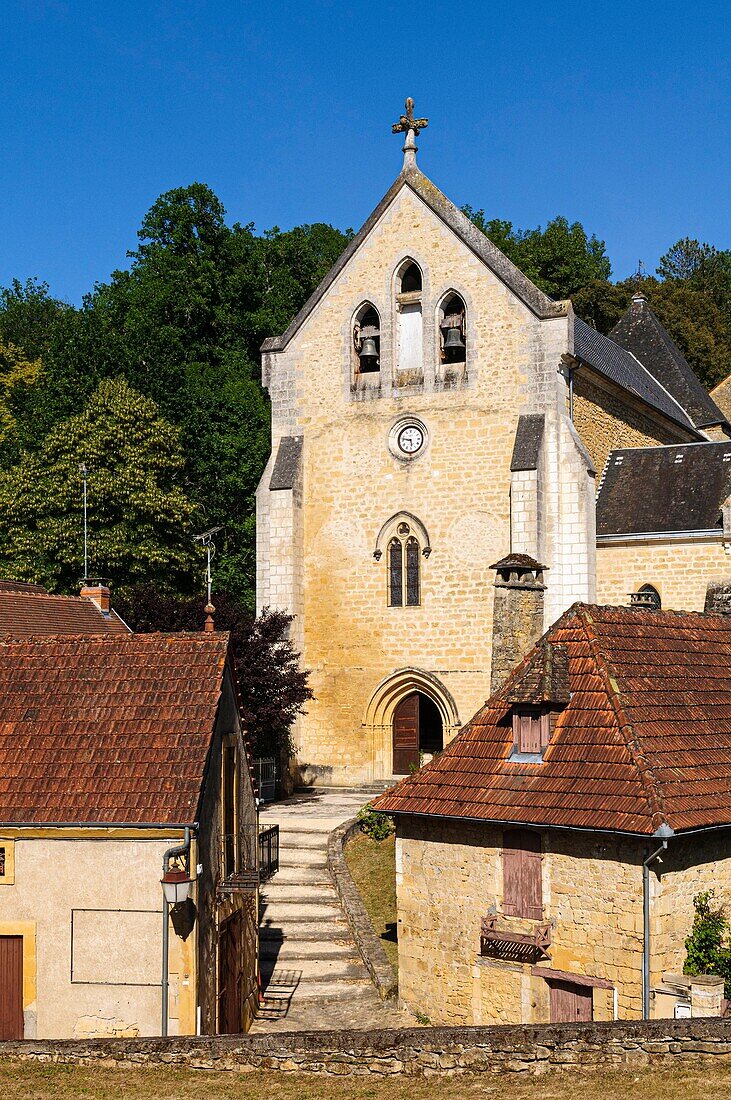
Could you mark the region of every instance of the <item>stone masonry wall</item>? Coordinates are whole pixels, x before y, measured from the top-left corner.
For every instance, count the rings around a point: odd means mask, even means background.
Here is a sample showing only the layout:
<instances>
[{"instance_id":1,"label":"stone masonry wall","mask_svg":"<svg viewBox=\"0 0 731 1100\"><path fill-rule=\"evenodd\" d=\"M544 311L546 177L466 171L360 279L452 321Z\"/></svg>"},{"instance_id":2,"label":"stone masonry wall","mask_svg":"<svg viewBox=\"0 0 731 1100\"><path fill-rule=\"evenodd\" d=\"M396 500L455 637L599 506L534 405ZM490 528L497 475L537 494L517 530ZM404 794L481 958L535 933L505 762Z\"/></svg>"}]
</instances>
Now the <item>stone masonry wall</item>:
<instances>
[{"instance_id":1,"label":"stone masonry wall","mask_svg":"<svg viewBox=\"0 0 731 1100\"><path fill-rule=\"evenodd\" d=\"M486 961L480 957L480 921L491 909L500 915L499 927L527 933L536 923L503 917L502 830L486 825L399 819L397 838L397 890L399 921L399 997L440 1024L515 1023L518 1007L524 1022L542 1022L549 1017L544 981L530 976L530 969L493 963L486 973ZM608 981L617 987L619 1016L626 1019L641 1016L642 899L642 842L609 837L544 831L542 864L544 919L553 921L551 961L540 965ZM595 1015L601 1019L611 1012L611 991L596 989L594 996Z\"/></svg>"},{"instance_id":2,"label":"stone masonry wall","mask_svg":"<svg viewBox=\"0 0 731 1100\"><path fill-rule=\"evenodd\" d=\"M316 697L295 727L301 780L355 783L392 774L390 718L380 727L365 724L369 705L379 685L398 670L411 667L431 675L456 704L457 717L446 732L448 737L481 706L489 690L493 587L492 563L510 550L510 463L518 415L535 407L539 394L564 384L557 371L569 337L567 317L540 322L408 188L402 190L286 349L266 356L265 373L272 399L274 444L282 434L303 435L301 534L287 532L289 550L278 544L270 561L299 581L292 587L303 594L294 631ZM404 510L419 518L429 533L431 555L421 559L421 606L398 608L387 607L387 554L374 558L376 536L389 518ZM406 385L395 367L395 273L406 257L414 258L423 271L423 374ZM439 382L437 319L439 305L448 289L458 291L467 305L467 361L465 375L449 387ZM362 391L353 385L352 317L365 299L376 305L381 317L381 370L376 384ZM389 433L403 415L420 418L429 434L424 452L411 462L398 459L389 448ZM262 507L262 523L276 537L273 503ZM261 585L274 605L276 585ZM557 567L550 580L559 585L562 570Z\"/></svg>"},{"instance_id":3,"label":"stone masonry wall","mask_svg":"<svg viewBox=\"0 0 731 1100\"><path fill-rule=\"evenodd\" d=\"M591 456L599 476L605 465L611 449L641 447L691 441L695 438L691 433L638 409L617 389L605 384L584 369L575 373L574 386L573 421Z\"/></svg>"},{"instance_id":4,"label":"stone masonry wall","mask_svg":"<svg viewBox=\"0 0 731 1100\"><path fill-rule=\"evenodd\" d=\"M710 580L731 580L731 546L727 550L720 536L714 540L628 542L624 544L600 543L597 548L597 603L611 605L629 605L629 593L637 591L644 584L652 584L660 594L664 610L703 611L707 585Z\"/></svg>"},{"instance_id":5,"label":"stone masonry wall","mask_svg":"<svg viewBox=\"0 0 731 1100\"><path fill-rule=\"evenodd\" d=\"M124 1067L176 1065L199 1069L242 1072L261 1070L379 1078L397 1075L416 1077L476 1074L532 1076L551 1070L605 1068L634 1070L650 1065L669 1067L695 1061L728 1061L731 1056L731 1021L707 1018L630 1023L626 1022L543 1026L471 1028L423 1028L361 1032L314 1032L235 1037L68 1042L58 1041L0 1042L0 1058L25 1061Z\"/></svg>"}]
</instances>

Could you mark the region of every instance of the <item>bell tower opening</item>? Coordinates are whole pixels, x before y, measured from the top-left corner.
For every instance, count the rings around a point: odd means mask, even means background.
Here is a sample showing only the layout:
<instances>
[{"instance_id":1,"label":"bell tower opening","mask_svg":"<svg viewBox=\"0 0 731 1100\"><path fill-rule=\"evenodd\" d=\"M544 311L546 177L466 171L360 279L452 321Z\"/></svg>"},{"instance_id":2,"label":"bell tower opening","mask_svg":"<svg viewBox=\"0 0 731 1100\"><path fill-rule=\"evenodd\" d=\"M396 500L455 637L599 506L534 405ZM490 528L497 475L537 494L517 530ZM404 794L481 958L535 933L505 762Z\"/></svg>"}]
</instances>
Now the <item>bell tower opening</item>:
<instances>
[{"instance_id":1,"label":"bell tower opening","mask_svg":"<svg viewBox=\"0 0 731 1100\"><path fill-rule=\"evenodd\" d=\"M443 721L440 710L433 700L420 692L412 692L400 701L394 712L392 722L393 746L393 775L405 775L417 769L443 749L444 742Z\"/></svg>"}]
</instances>

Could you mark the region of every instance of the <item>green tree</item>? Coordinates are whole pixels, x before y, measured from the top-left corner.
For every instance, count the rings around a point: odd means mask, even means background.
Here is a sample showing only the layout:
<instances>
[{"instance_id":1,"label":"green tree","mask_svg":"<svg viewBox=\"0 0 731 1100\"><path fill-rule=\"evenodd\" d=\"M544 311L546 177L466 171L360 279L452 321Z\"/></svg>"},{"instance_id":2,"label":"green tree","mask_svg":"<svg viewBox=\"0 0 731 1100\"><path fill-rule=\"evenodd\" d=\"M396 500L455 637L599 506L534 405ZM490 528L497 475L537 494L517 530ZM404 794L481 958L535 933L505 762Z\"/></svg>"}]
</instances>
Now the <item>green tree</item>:
<instances>
[{"instance_id":1,"label":"green tree","mask_svg":"<svg viewBox=\"0 0 731 1100\"><path fill-rule=\"evenodd\" d=\"M102 381L81 412L54 427L36 454L24 453L18 463L0 474L0 559L3 575L44 584L53 591L75 591L83 574L81 462L88 466L89 558L90 572L109 577L123 586L146 580L173 587L190 586L194 561L190 527L194 508L179 485L184 460L177 430L161 418L154 402L134 392L123 379Z\"/></svg>"},{"instance_id":2,"label":"green tree","mask_svg":"<svg viewBox=\"0 0 731 1100\"><path fill-rule=\"evenodd\" d=\"M682 972L689 975L713 974L721 976L725 979L724 997L731 999L731 948L729 944L730 925L724 908L718 900L714 889L696 895L693 900L695 911L692 930L685 942L686 958Z\"/></svg>"},{"instance_id":3,"label":"green tree","mask_svg":"<svg viewBox=\"0 0 731 1100\"><path fill-rule=\"evenodd\" d=\"M605 243L593 235L589 237L580 222L570 224L565 217L559 216L548 222L545 229L539 227L529 230L515 229L511 222L485 219L485 211L466 206L462 210L517 267L549 296L559 299L571 297L587 284L597 280L608 280L611 273L611 265L605 251Z\"/></svg>"},{"instance_id":4,"label":"green tree","mask_svg":"<svg viewBox=\"0 0 731 1100\"><path fill-rule=\"evenodd\" d=\"M23 351L11 343L5 343L0 339L0 454L5 450L16 430L15 406L23 403L23 399L29 388L37 382L41 372L41 359L29 360Z\"/></svg>"}]
</instances>

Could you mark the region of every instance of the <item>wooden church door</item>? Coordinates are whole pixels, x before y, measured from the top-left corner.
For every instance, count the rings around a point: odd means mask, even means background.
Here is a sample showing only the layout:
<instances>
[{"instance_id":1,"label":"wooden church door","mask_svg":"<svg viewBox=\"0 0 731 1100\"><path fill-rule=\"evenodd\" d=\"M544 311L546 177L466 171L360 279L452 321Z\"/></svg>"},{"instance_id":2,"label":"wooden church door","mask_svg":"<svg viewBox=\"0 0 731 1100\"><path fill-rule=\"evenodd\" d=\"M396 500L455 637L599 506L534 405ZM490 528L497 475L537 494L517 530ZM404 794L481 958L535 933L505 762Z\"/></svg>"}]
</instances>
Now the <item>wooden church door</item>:
<instances>
[{"instance_id":1,"label":"wooden church door","mask_svg":"<svg viewBox=\"0 0 731 1100\"><path fill-rule=\"evenodd\" d=\"M392 728L393 740L393 775L408 775L412 765L419 766L419 694L415 692L403 699L394 712Z\"/></svg>"}]
</instances>

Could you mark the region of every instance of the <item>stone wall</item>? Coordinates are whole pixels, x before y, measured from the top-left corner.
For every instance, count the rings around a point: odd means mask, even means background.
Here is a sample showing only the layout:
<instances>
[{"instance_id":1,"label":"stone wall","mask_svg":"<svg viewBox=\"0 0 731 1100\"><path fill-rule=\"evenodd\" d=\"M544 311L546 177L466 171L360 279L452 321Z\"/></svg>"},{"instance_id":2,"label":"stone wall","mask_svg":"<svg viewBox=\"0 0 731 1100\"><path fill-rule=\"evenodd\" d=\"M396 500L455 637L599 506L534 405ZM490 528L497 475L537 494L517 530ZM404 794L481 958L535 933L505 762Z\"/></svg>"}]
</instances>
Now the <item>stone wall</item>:
<instances>
[{"instance_id":1,"label":"stone wall","mask_svg":"<svg viewBox=\"0 0 731 1100\"><path fill-rule=\"evenodd\" d=\"M669 541L635 541L623 543L599 543L597 550L597 603L611 605L629 605L629 593L637 591L644 584L652 584L659 592L664 610L704 611L707 582L714 580L728 580L731 576L731 547L726 548L720 534L717 538Z\"/></svg>"},{"instance_id":2,"label":"stone wall","mask_svg":"<svg viewBox=\"0 0 731 1100\"><path fill-rule=\"evenodd\" d=\"M397 890L399 921L399 996L411 1008L426 1013L434 1024L471 1024L541 1022L548 1019L547 982L531 974L531 967L484 960L480 955L480 920L491 911L499 914L501 929L530 933L536 923L503 916L502 830L486 825L441 821L421 822L414 818L397 821ZM552 922L551 960L544 966L608 982L617 989L618 1014L624 1019L641 1016L642 903L642 842L602 835L554 832L542 831L542 880L544 920ZM613 1014L613 991L596 987L593 997L595 1019L606 1019Z\"/></svg>"},{"instance_id":3,"label":"stone wall","mask_svg":"<svg viewBox=\"0 0 731 1100\"><path fill-rule=\"evenodd\" d=\"M400 699L395 694L383 722L369 722L369 708L381 685L405 668L432 677L447 739L480 707L489 691L493 588L490 565L510 550L510 463L519 413L551 404L553 419L545 431L553 474L545 497L555 525L570 505L570 480L581 479L581 492L593 502L583 459L574 470L569 452L577 445L558 425L559 392L567 387L558 369L569 344L569 315L540 321L409 187L401 189L286 348L265 356L264 377L272 399L272 443L285 434L303 437L301 479L290 502L268 489L270 464L259 488L259 603L283 606L297 614L293 635L316 697L294 728L302 782L355 783L392 775L391 714ZM418 518L428 531L430 555L421 558L421 604L413 607L387 607L387 554L375 555L377 535L391 519L404 511ZM422 267L423 371L412 381L397 376L395 274L407 256ZM577 525L562 536L544 531L554 591L570 586L564 605L588 596L594 540ZM467 367L454 385L440 384L437 318L440 301L450 289L460 293L467 306ZM381 320L381 369L364 390L353 385L352 319L366 299L378 309ZM420 419L427 432L427 445L413 462L397 457L389 443L393 428L403 416ZM403 690L419 690L418 678Z\"/></svg>"},{"instance_id":4,"label":"stone wall","mask_svg":"<svg viewBox=\"0 0 731 1100\"><path fill-rule=\"evenodd\" d=\"M632 1023L480 1028L422 1028L360 1032L318 1032L236 1037L69 1042L57 1041L0 1042L0 1058L27 1061L123 1067L173 1065L208 1070L245 1072L255 1070L294 1072L378 1078L400 1074L411 1077L484 1073L494 1075L537 1075L553 1070L580 1068L585 1070L605 1068L634 1070L650 1065L669 1067L687 1064L689 1060L728 1062L731 1057L731 1020L688 1019Z\"/></svg>"},{"instance_id":5,"label":"stone wall","mask_svg":"<svg viewBox=\"0 0 731 1100\"><path fill-rule=\"evenodd\" d=\"M695 435L650 412L642 410L630 402L628 395L583 367L574 374L573 421L592 458L599 474L603 469L610 451L614 449L640 447L694 441Z\"/></svg>"}]
</instances>

